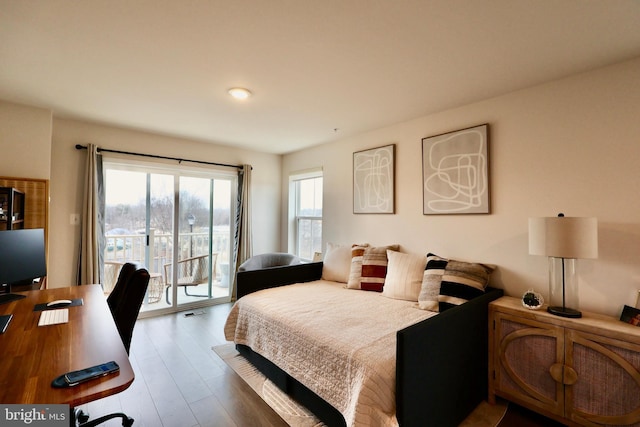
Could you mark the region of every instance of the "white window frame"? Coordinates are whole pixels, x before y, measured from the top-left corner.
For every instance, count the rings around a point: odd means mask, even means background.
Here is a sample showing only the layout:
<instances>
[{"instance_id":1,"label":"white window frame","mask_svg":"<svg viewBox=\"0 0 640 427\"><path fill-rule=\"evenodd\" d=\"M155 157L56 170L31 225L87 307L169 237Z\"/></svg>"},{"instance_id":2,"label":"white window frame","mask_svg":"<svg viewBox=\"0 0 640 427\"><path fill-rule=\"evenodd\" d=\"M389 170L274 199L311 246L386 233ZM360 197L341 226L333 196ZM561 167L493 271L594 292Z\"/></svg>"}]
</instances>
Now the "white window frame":
<instances>
[{"instance_id":1,"label":"white window frame","mask_svg":"<svg viewBox=\"0 0 640 427\"><path fill-rule=\"evenodd\" d=\"M232 221L230 225L229 242L233 242L233 237L235 233L235 225L232 220L236 217L235 201L237 197L237 172L230 172L225 169L209 168L187 165L174 165L134 159L127 159L116 156L106 156L103 160L103 170L111 169L118 170L127 170L145 173L157 173L171 175L174 179L174 219L179 213L179 177L184 176L211 179L222 179L231 181L230 209L230 217ZM229 286L229 295L223 298L208 298L198 302L178 304L177 287L172 288L171 307L156 309L140 313L138 318L143 318L172 313L195 308L201 308L231 301L231 286ZM174 220L174 236L178 236L178 222ZM177 252L173 251L172 261L175 265L178 261ZM177 277L174 272L173 283L177 282ZM231 256L233 249L233 243L229 250Z\"/></svg>"},{"instance_id":2,"label":"white window frame","mask_svg":"<svg viewBox=\"0 0 640 427\"><path fill-rule=\"evenodd\" d=\"M291 173L289 177L289 198L288 221L289 227L288 251L300 257L300 249L298 246L299 238L299 224L300 220L306 220L319 221L322 223L323 219L322 215L318 216L313 215L311 216L307 215L303 216L299 215L298 211L299 203L299 182L306 180L319 178L323 179L323 173L322 168L318 168ZM302 261L313 261L312 258L301 257ZM321 243L320 245L322 248L322 236L320 236ZM320 248L315 252L322 252Z\"/></svg>"}]
</instances>

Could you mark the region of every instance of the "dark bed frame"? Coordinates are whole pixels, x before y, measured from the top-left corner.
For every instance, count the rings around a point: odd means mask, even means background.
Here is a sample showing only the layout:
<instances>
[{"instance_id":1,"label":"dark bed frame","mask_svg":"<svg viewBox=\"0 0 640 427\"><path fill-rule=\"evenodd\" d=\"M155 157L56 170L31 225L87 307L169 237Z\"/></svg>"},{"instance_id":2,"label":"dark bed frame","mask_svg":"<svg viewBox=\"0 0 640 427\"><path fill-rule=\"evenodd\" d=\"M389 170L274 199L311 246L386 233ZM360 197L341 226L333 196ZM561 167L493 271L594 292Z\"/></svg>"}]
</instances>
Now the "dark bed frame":
<instances>
[{"instance_id":1,"label":"dark bed frame","mask_svg":"<svg viewBox=\"0 0 640 427\"><path fill-rule=\"evenodd\" d=\"M503 295L502 289L487 288L487 292L482 296L397 332L396 369L396 417L401 427L408 427L430 425L439 427L458 426L477 405L486 398L488 389L488 304ZM235 345L239 352L284 391L311 411L328 426L346 426L345 420L339 411L270 361L246 346ZM322 262L237 272L237 298L259 290L320 279L322 274Z\"/></svg>"}]
</instances>

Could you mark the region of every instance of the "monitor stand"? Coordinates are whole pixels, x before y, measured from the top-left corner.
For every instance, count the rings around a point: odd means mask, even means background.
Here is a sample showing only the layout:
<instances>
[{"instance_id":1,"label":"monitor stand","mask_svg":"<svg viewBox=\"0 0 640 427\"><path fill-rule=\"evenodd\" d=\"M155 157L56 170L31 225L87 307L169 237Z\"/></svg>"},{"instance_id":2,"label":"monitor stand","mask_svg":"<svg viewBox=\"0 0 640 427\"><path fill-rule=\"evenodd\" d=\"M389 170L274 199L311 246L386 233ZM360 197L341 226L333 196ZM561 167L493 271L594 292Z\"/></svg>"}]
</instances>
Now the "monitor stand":
<instances>
[{"instance_id":1,"label":"monitor stand","mask_svg":"<svg viewBox=\"0 0 640 427\"><path fill-rule=\"evenodd\" d=\"M27 297L25 295L6 293L8 294L0 294L0 304L8 303L11 302L25 298Z\"/></svg>"},{"instance_id":2,"label":"monitor stand","mask_svg":"<svg viewBox=\"0 0 640 427\"><path fill-rule=\"evenodd\" d=\"M1 286L1 288L5 291L4 293L0 293L0 304L8 303L25 298L27 297L24 295L11 293L12 287L11 289L11 284L6 284Z\"/></svg>"}]
</instances>

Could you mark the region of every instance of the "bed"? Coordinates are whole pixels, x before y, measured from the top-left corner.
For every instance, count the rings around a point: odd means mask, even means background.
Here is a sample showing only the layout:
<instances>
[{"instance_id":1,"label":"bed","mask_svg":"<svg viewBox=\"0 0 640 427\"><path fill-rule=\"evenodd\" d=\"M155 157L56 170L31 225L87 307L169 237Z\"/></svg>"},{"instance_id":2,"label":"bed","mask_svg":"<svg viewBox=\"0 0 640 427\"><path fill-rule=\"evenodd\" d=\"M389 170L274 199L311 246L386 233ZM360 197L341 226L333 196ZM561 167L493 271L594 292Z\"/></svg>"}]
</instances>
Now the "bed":
<instances>
[{"instance_id":1,"label":"bed","mask_svg":"<svg viewBox=\"0 0 640 427\"><path fill-rule=\"evenodd\" d=\"M488 288L482 296L438 314L415 308L415 303L385 298L376 293L353 291L338 283L322 279L322 262L239 272L237 277L238 300L230 312L225 328L225 338L235 342L237 350L282 389L308 408L329 426L422 426L426 424L438 426L456 426L487 396L487 321L488 303L502 295L502 290Z\"/></svg>"}]
</instances>

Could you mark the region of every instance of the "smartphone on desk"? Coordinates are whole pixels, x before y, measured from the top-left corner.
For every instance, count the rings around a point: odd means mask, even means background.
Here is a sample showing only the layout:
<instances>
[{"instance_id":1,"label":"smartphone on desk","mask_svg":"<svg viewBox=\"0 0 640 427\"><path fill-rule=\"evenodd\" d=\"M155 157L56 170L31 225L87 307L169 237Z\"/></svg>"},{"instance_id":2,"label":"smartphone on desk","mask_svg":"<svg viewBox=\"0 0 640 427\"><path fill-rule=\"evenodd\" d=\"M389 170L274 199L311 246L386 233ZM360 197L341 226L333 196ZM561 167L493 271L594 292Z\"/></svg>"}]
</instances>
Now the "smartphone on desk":
<instances>
[{"instance_id":1,"label":"smartphone on desk","mask_svg":"<svg viewBox=\"0 0 640 427\"><path fill-rule=\"evenodd\" d=\"M69 372L63 376L69 386L73 386L86 381L115 372L119 371L119 366L114 360L109 362L81 370Z\"/></svg>"}]
</instances>

